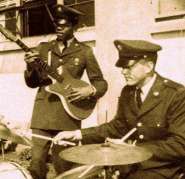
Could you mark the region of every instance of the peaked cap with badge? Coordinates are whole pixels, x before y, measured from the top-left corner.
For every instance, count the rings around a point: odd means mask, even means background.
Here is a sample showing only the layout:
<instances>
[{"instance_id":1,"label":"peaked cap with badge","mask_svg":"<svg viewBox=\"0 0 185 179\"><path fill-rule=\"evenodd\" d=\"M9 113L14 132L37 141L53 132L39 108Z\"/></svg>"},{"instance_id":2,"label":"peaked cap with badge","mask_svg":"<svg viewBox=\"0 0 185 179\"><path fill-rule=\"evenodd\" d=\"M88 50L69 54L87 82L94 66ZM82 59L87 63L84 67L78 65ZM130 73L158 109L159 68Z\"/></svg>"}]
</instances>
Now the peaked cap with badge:
<instances>
[{"instance_id":1,"label":"peaked cap with badge","mask_svg":"<svg viewBox=\"0 0 185 179\"><path fill-rule=\"evenodd\" d=\"M117 67L121 67L125 65L128 61L129 60L138 60L142 58L148 58L146 57L156 56L157 52L161 50L162 49L160 45L152 43L148 41L142 40L115 40L114 43L117 49L119 54L119 58L116 64Z\"/></svg>"},{"instance_id":2,"label":"peaked cap with badge","mask_svg":"<svg viewBox=\"0 0 185 179\"><path fill-rule=\"evenodd\" d=\"M58 4L54 6L53 7L53 15L54 19L60 19L64 18L70 21L73 25L77 25L79 20L80 15L81 16L84 16L85 14L81 12L80 11L68 6L63 5L59 4Z\"/></svg>"}]
</instances>

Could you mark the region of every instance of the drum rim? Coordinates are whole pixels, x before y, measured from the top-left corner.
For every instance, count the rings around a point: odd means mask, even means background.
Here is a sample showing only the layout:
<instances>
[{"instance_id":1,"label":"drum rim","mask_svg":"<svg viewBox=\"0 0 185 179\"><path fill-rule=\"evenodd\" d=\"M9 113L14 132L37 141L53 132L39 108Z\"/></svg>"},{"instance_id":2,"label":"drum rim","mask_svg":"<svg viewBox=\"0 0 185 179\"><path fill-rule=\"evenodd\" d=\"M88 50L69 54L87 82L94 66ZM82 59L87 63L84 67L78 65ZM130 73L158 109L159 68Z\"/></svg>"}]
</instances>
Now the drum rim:
<instances>
[{"instance_id":1,"label":"drum rim","mask_svg":"<svg viewBox=\"0 0 185 179\"><path fill-rule=\"evenodd\" d=\"M16 167L15 169L19 169L19 170L23 175L26 179L33 179L31 175L28 170L23 167L19 164L15 162L11 161L4 161L0 162L0 164L6 163L4 164L10 164Z\"/></svg>"}]
</instances>

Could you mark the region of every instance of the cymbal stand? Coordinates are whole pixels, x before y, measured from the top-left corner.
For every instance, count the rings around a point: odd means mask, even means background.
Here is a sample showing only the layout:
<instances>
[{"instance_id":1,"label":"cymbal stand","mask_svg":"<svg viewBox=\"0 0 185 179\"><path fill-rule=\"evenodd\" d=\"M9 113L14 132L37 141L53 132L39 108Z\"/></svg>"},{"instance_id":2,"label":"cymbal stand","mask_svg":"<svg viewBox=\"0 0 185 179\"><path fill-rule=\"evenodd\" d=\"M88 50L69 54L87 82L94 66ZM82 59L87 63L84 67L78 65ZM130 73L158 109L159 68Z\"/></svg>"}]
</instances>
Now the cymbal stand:
<instances>
[{"instance_id":1,"label":"cymbal stand","mask_svg":"<svg viewBox=\"0 0 185 179\"><path fill-rule=\"evenodd\" d=\"M1 149L3 161L5 159L4 150L4 145L2 139L0 139L1 145Z\"/></svg>"},{"instance_id":2,"label":"cymbal stand","mask_svg":"<svg viewBox=\"0 0 185 179\"><path fill-rule=\"evenodd\" d=\"M115 172L112 166L105 166L104 168L104 172L101 174L103 175L103 179L118 179L119 175L119 174L116 170Z\"/></svg>"}]
</instances>

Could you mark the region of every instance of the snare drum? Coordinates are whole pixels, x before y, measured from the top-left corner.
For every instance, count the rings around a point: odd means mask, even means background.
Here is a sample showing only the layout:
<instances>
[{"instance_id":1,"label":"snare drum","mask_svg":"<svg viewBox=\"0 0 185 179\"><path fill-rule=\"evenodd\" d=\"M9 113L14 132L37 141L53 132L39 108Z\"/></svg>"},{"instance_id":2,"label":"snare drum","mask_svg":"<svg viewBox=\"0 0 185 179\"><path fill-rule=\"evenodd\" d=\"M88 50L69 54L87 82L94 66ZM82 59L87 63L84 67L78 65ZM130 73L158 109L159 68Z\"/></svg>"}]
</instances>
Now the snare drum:
<instances>
[{"instance_id":1,"label":"snare drum","mask_svg":"<svg viewBox=\"0 0 185 179\"><path fill-rule=\"evenodd\" d=\"M78 179L79 176L89 168L90 167L86 165L84 166L76 167L76 168L69 170L60 175L56 178L54 179ZM103 168L101 167L96 167L98 166L94 167L81 177L79 178L82 179L100 179L101 177L100 178L102 171L103 173Z\"/></svg>"},{"instance_id":2,"label":"snare drum","mask_svg":"<svg viewBox=\"0 0 185 179\"><path fill-rule=\"evenodd\" d=\"M18 164L14 162L0 162L0 178L3 179L33 179L27 170L22 167Z\"/></svg>"}]
</instances>

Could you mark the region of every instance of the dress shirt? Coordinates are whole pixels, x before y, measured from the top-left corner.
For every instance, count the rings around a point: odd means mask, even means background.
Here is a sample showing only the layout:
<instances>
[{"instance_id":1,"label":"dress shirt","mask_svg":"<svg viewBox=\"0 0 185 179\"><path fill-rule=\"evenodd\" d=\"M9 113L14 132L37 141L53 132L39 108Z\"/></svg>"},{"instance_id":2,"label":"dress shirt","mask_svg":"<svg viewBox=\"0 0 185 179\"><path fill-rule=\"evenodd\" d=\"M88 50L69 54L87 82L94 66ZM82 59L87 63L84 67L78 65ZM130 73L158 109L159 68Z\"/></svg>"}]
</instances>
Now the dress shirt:
<instances>
[{"instance_id":1,"label":"dress shirt","mask_svg":"<svg viewBox=\"0 0 185 179\"><path fill-rule=\"evenodd\" d=\"M153 75L153 76L148 83L147 83L143 86L141 88L141 98L142 102L145 100L150 90L154 83L156 78L156 74Z\"/></svg>"}]
</instances>

